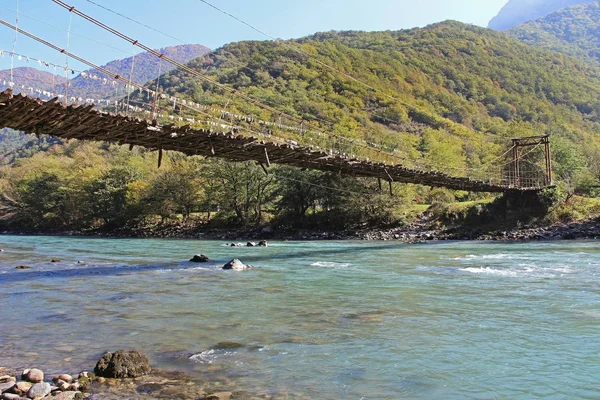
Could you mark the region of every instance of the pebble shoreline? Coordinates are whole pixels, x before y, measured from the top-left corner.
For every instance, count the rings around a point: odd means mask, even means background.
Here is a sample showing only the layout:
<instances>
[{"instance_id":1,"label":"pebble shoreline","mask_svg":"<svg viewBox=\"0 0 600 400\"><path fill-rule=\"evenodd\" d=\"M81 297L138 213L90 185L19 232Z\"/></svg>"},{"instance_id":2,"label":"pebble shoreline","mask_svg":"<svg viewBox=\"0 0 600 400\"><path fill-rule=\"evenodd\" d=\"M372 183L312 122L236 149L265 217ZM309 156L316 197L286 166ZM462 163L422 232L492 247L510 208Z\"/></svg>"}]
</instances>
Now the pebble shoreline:
<instances>
[{"instance_id":1,"label":"pebble shoreline","mask_svg":"<svg viewBox=\"0 0 600 400\"><path fill-rule=\"evenodd\" d=\"M253 393L233 390L235 382L223 377L219 377L211 381L193 379L182 372L173 372L150 369L147 357L137 352L127 352L120 351L113 353L106 353L98 362L93 372L83 371L75 377L68 374L60 374L50 379L38 368L25 369L21 374L7 368L0 367L0 400L112 400L127 399L131 400L154 399L211 400L232 400L237 399L260 400L282 400L291 398L307 400L310 398L300 394L280 393L276 394L262 393ZM120 356L120 360L114 360Z\"/></svg>"}]
</instances>

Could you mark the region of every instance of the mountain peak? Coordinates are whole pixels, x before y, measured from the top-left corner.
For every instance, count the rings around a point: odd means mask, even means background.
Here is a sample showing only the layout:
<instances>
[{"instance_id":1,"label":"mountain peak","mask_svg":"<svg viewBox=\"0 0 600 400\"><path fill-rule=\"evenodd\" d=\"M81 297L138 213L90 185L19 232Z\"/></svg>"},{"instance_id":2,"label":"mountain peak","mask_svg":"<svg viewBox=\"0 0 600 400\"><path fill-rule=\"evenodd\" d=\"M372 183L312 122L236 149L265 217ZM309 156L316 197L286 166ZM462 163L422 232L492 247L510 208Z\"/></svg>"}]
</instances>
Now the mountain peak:
<instances>
[{"instance_id":1,"label":"mountain peak","mask_svg":"<svg viewBox=\"0 0 600 400\"><path fill-rule=\"evenodd\" d=\"M528 21L534 20L548 15L558 10L577 4L584 4L593 2L597 0L509 0L496 17L491 20L488 27L497 30L506 30L522 24Z\"/></svg>"}]
</instances>

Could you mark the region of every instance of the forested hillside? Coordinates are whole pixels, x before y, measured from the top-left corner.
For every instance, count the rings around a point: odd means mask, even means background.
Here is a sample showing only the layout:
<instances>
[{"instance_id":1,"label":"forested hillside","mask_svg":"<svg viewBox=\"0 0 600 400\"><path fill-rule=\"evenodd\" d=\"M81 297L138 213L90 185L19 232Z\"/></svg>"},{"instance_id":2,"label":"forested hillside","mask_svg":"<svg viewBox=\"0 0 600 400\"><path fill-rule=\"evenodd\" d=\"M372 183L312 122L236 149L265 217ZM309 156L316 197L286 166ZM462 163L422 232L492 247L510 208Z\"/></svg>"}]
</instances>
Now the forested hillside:
<instances>
[{"instance_id":1,"label":"forested hillside","mask_svg":"<svg viewBox=\"0 0 600 400\"><path fill-rule=\"evenodd\" d=\"M508 35L530 45L555 51L595 62L600 62L600 2L594 2L587 4L577 5L558 11L536 21L532 21L507 31Z\"/></svg>"},{"instance_id":2,"label":"forested hillside","mask_svg":"<svg viewBox=\"0 0 600 400\"><path fill-rule=\"evenodd\" d=\"M502 8L498 15L491 20L488 27L497 30L506 30L522 24L526 22L538 19L556 11L576 4L583 4L592 2L597 0L509 0L507 4Z\"/></svg>"},{"instance_id":3,"label":"forested hillside","mask_svg":"<svg viewBox=\"0 0 600 400\"><path fill-rule=\"evenodd\" d=\"M278 110L274 112L216 87L211 83L176 70L161 77L160 90L186 100L267 121L296 124L278 112L303 120L304 133L257 128L305 144L323 144L321 131L356 140L398 156L407 166L439 169L452 175L486 171L510 145L510 137L551 134L556 178L565 202L574 195L597 195L600 173L600 69L583 61L523 44L501 33L456 22L444 22L420 29L392 32L336 32L320 33L294 41L232 43L188 64L214 79ZM329 226L393 223L406 220L416 205L481 197L409 185L395 185L395 198L379 192L376 182L308 171L276 169L269 177L253 164L237 165L170 154L160 171L155 168L156 154L142 149L130 153L119 147L72 142L51 147L48 151L0 169L0 178L4 196L4 213L10 223L30 226L76 228L130 226L157 218L168 219L179 215L186 219L198 213L242 226L276 219L290 226L309 217ZM168 112L201 119L206 117L168 102ZM363 156L360 149L343 147L345 142L336 140L328 145Z\"/></svg>"},{"instance_id":4,"label":"forested hillside","mask_svg":"<svg viewBox=\"0 0 600 400\"><path fill-rule=\"evenodd\" d=\"M227 84L276 106L279 110L299 116L315 125L326 120L321 126L347 137L362 138L387 150L400 152L408 159L429 162L433 165L455 167L478 167L506 145L506 140L489 138L529 136L550 133L559 141L563 139L581 151L587 151L598 146L597 134L600 130L600 69L569 57L533 48L507 38L504 34L455 22L445 22L421 29L393 32L338 32L322 33L290 43L244 42L231 44L191 63L194 68L207 71L222 83ZM228 105L230 110L267 119L274 117L255 105L219 91L212 85L176 71L162 77L161 84L163 90L200 103ZM370 89L342 75L349 74L375 89ZM334 67L338 73L318 63L324 62ZM297 134L298 141L307 139ZM290 44L303 52L294 51Z\"/></svg>"}]
</instances>

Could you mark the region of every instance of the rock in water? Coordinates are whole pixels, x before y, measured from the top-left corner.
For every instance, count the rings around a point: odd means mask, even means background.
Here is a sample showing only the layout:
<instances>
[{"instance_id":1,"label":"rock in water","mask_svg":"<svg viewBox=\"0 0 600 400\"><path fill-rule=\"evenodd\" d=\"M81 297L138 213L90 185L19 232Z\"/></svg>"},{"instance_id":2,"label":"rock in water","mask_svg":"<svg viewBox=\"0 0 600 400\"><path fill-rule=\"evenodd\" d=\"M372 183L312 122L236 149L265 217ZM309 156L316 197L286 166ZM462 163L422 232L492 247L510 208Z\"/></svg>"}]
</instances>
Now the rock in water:
<instances>
[{"instance_id":1,"label":"rock in water","mask_svg":"<svg viewBox=\"0 0 600 400\"><path fill-rule=\"evenodd\" d=\"M254 242L248 242L246 246L249 247L256 247L256 243Z\"/></svg>"},{"instance_id":2,"label":"rock in water","mask_svg":"<svg viewBox=\"0 0 600 400\"><path fill-rule=\"evenodd\" d=\"M103 355L96 365L94 372L99 376L107 378L133 378L145 375L149 373L151 368L147 357L138 351L126 351L120 350L114 353L108 352Z\"/></svg>"},{"instance_id":3,"label":"rock in water","mask_svg":"<svg viewBox=\"0 0 600 400\"><path fill-rule=\"evenodd\" d=\"M32 369L24 371L24 379L29 382L36 383L38 383L43 382L44 378L44 372L36 368L32 368Z\"/></svg>"},{"instance_id":4,"label":"rock in water","mask_svg":"<svg viewBox=\"0 0 600 400\"><path fill-rule=\"evenodd\" d=\"M40 382L33 385L29 390L27 394L27 397L34 400L40 399L46 396L51 393L51 385L48 383L44 382Z\"/></svg>"},{"instance_id":5,"label":"rock in water","mask_svg":"<svg viewBox=\"0 0 600 400\"><path fill-rule=\"evenodd\" d=\"M225 270L232 270L239 271L251 268L251 266L243 264L239 259L234 259L229 262L223 266L224 271Z\"/></svg>"},{"instance_id":6,"label":"rock in water","mask_svg":"<svg viewBox=\"0 0 600 400\"><path fill-rule=\"evenodd\" d=\"M259 242L258 245L260 247L268 247L268 245L267 241L263 240Z\"/></svg>"},{"instance_id":7,"label":"rock in water","mask_svg":"<svg viewBox=\"0 0 600 400\"><path fill-rule=\"evenodd\" d=\"M210 261L208 257L202 254L198 255L194 255L190 260L190 262L201 263L205 263Z\"/></svg>"},{"instance_id":8,"label":"rock in water","mask_svg":"<svg viewBox=\"0 0 600 400\"><path fill-rule=\"evenodd\" d=\"M31 269L31 267L22 265L15 267L16 269L21 270Z\"/></svg>"}]
</instances>

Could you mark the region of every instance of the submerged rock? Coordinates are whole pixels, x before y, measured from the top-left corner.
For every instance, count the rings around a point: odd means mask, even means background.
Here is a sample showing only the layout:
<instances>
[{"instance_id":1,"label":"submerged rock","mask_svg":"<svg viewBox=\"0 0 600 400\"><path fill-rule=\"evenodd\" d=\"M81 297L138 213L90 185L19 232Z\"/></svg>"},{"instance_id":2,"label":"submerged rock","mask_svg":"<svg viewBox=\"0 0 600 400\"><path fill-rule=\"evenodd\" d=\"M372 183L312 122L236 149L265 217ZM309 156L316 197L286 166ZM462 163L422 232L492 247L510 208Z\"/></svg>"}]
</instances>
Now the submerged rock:
<instances>
[{"instance_id":1,"label":"submerged rock","mask_svg":"<svg viewBox=\"0 0 600 400\"><path fill-rule=\"evenodd\" d=\"M61 260L57 258L53 258L51 261L52 263L56 263L61 262Z\"/></svg>"},{"instance_id":2,"label":"submerged rock","mask_svg":"<svg viewBox=\"0 0 600 400\"><path fill-rule=\"evenodd\" d=\"M209 262L210 260L208 257L202 254L198 255L194 255L190 260L190 262L201 263Z\"/></svg>"},{"instance_id":3,"label":"submerged rock","mask_svg":"<svg viewBox=\"0 0 600 400\"><path fill-rule=\"evenodd\" d=\"M253 268L252 266L244 264L238 259L234 259L224 265L222 269L225 270L232 270L239 271L251 268Z\"/></svg>"},{"instance_id":4,"label":"submerged rock","mask_svg":"<svg viewBox=\"0 0 600 400\"><path fill-rule=\"evenodd\" d=\"M202 399L204 400L228 400L232 398L233 394L232 392L218 392L220 393L215 393L207 395Z\"/></svg>"},{"instance_id":5,"label":"submerged rock","mask_svg":"<svg viewBox=\"0 0 600 400\"><path fill-rule=\"evenodd\" d=\"M23 265L21 265L16 267L15 268L15 269L22 270L31 269L31 267Z\"/></svg>"},{"instance_id":6,"label":"submerged rock","mask_svg":"<svg viewBox=\"0 0 600 400\"><path fill-rule=\"evenodd\" d=\"M147 357L138 351L126 351L120 350L114 353L108 352L104 354L95 367L94 372L99 376L109 378L134 378L148 374L151 370L151 368Z\"/></svg>"},{"instance_id":7,"label":"submerged rock","mask_svg":"<svg viewBox=\"0 0 600 400\"><path fill-rule=\"evenodd\" d=\"M237 342L221 342L216 345L212 347L212 349L217 350L227 350L243 348L245 347L245 345Z\"/></svg>"}]
</instances>

